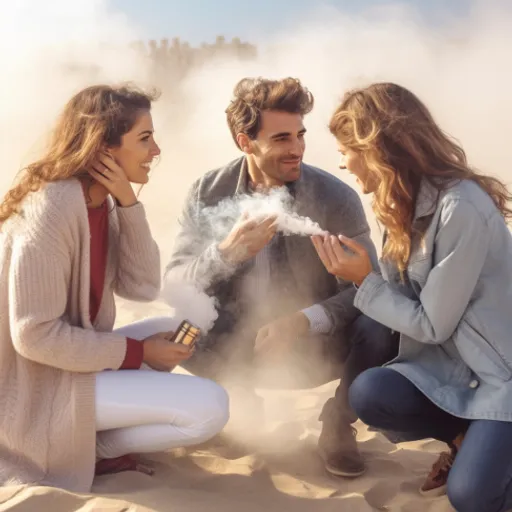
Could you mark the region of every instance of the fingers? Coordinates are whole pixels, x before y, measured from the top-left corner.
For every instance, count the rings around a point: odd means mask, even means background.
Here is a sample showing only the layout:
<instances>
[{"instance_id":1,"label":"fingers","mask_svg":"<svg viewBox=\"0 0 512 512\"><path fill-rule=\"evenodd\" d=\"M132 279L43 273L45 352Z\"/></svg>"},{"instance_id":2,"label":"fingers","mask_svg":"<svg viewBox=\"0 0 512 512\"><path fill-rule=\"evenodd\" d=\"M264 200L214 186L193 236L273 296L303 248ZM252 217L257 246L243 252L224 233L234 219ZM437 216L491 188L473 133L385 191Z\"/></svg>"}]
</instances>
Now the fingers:
<instances>
[{"instance_id":1,"label":"fingers","mask_svg":"<svg viewBox=\"0 0 512 512\"><path fill-rule=\"evenodd\" d=\"M99 155L98 160L99 162L106 170L111 172L115 174L124 174L121 168L115 161L112 156L111 156L107 154L103 153Z\"/></svg>"},{"instance_id":2,"label":"fingers","mask_svg":"<svg viewBox=\"0 0 512 512\"><path fill-rule=\"evenodd\" d=\"M175 343L168 346L171 347L171 351L178 354L187 354L193 350L193 347L188 346L190 345L185 345L181 343Z\"/></svg>"},{"instance_id":3,"label":"fingers","mask_svg":"<svg viewBox=\"0 0 512 512\"><path fill-rule=\"evenodd\" d=\"M272 228L276 222L277 216L273 215L271 216L258 217L248 218L242 218L242 231L246 232L253 231L266 231Z\"/></svg>"},{"instance_id":4,"label":"fingers","mask_svg":"<svg viewBox=\"0 0 512 512\"><path fill-rule=\"evenodd\" d=\"M169 360L171 366L177 364L182 361L189 359L193 355L195 351L195 347L191 347L181 344L170 344L169 347L173 347L170 349Z\"/></svg>"},{"instance_id":5,"label":"fingers","mask_svg":"<svg viewBox=\"0 0 512 512\"><path fill-rule=\"evenodd\" d=\"M261 221L255 229L255 234L262 237L266 238L267 242L271 240L276 233L278 228L277 221L277 216L272 216L268 217Z\"/></svg>"},{"instance_id":6,"label":"fingers","mask_svg":"<svg viewBox=\"0 0 512 512\"><path fill-rule=\"evenodd\" d=\"M252 218L241 218L237 223L239 227L240 232L249 232L253 230L258 226L258 222L256 219Z\"/></svg>"},{"instance_id":7,"label":"fingers","mask_svg":"<svg viewBox=\"0 0 512 512\"><path fill-rule=\"evenodd\" d=\"M107 186L111 183L109 179L101 172L97 170L94 167L88 170L89 174L97 181L101 184Z\"/></svg>"},{"instance_id":8,"label":"fingers","mask_svg":"<svg viewBox=\"0 0 512 512\"><path fill-rule=\"evenodd\" d=\"M89 169L89 174L95 178L96 180L105 185L110 184L114 177L112 172L110 168L106 165L99 159L95 159L91 165L91 169Z\"/></svg>"},{"instance_id":9,"label":"fingers","mask_svg":"<svg viewBox=\"0 0 512 512\"><path fill-rule=\"evenodd\" d=\"M93 171L95 171L95 177L102 176L110 181L112 181L118 178L125 178L124 172L121 168L110 155L106 154L100 154L93 162L91 166Z\"/></svg>"},{"instance_id":10,"label":"fingers","mask_svg":"<svg viewBox=\"0 0 512 512\"><path fill-rule=\"evenodd\" d=\"M274 226L278 227L277 226L276 221L277 223L277 215L272 215L264 217L260 222L259 221L258 227L264 230L272 228Z\"/></svg>"},{"instance_id":11,"label":"fingers","mask_svg":"<svg viewBox=\"0 0 512 512\"><path fill-rule=\"evenodd\" d=\"M313 236L312 241L319 256L323 264L329 272L332 268L333 263L330 257L326 250L324 238L320 236Z\"/></svg>"},{"instance_id":12,"label":"fingers","mask_svg":"<svg viewBox=\"0 0 512 512\"><path fill-rule=\"evenodd\" d=\"M346 257L345 251L342 246L339 240L339 239L334 236L330 236L329 239L329 244L332 248L333 253L335 258L338 263L341 263Z\"/></svg>"},{"instance_id":13,"label":"fingers","mask_svg":"<svg viewBox=\"0 0 512 512\"><path fill-rule=\"evenodd\" d=\"M258 250L268 244L272 239L276 233L277 229L277 224L276 222L277 218L274 214L257 220L253 219L246 221L242 225L239 233L240 239L244 241L245 244Z\"/></svg>"},{"instance_id":14,"label":"fingers","mask_svg":"<svg viewBox=\"0 0 512 512\"><path fill-rule=\"evenodd\" d=\"M341 242L348 247L357 254L364 255L362 254L367 254L366 248L361 244L352 239L349 238L342 235L337 236Z\"/></svg>"},{"instance_id":15,"label":"fingers","mask_svg":"<svg viewBox=\"0 0 512 512\"><path fill-rule=\"evenodd\" d=\"M331 267L329 268L333 268L335 267L338 260L336 254L335 254L332 242L332 237L330 236L326 236L323 245L325 251L330 262Z\"/></svg>"}]
</instances>

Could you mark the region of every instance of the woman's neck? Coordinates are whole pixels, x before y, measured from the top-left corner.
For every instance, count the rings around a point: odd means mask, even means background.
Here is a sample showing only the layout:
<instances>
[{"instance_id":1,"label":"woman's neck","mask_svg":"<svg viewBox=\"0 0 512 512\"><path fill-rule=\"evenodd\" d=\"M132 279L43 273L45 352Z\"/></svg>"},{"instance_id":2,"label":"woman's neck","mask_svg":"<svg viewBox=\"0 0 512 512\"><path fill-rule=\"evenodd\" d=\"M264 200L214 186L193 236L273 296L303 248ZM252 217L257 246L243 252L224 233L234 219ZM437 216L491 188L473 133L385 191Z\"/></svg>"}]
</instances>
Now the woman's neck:
<instances>
[{"instance_id":1,"label":"woman's neck","mask_svg":"<svg viewBox=\"0 0 512 512\"><path fill-rule=\"evenodd\" d=\"M85 198L87 208L99 208L105 201L109 193L107 189L104 186L97 182L91 177L90 179L86 178L80 179Z\"/></svg>"}]
</instances>

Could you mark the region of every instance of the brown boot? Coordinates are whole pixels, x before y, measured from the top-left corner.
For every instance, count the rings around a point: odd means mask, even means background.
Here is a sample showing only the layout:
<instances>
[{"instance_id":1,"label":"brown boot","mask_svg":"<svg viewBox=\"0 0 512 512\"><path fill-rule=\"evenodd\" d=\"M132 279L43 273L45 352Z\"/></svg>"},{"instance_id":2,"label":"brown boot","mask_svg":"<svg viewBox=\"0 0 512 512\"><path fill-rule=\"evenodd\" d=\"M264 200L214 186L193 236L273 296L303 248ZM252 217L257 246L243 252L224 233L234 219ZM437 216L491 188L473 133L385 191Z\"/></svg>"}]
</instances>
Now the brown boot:
<instances>
[{"instance_id":1,"label":"brown boot","mask_svg":"<svg viewBox=\"0 0 512 512\"><path fill-rule=\"evenodd\" d=\"M430 497L437 497L446 494L446 487L449 474L458 451L465 435L461 434L455 438L455 439L450 446L450 452L442 452L439 456L437 460L433 465L431 470L422 486L420 488L420 494Z\"/></svg>"},{"instance_id":2,"label":"brown boot","mask_svg":"<svg viewBox=\"0 0 512 512\"><path fill-rule=\"evenodd\" d=\"M351 424L349 420L337 411L332 409L336 406L335 401L331 399L325 406L319 419L323 424L322 430L318 442L319 452L324 462L326 470L333 475L351 478L357 477L361 475L367 470L363 459L359 451L356 439L357 431Z\"/></svg>"}]
</instances>

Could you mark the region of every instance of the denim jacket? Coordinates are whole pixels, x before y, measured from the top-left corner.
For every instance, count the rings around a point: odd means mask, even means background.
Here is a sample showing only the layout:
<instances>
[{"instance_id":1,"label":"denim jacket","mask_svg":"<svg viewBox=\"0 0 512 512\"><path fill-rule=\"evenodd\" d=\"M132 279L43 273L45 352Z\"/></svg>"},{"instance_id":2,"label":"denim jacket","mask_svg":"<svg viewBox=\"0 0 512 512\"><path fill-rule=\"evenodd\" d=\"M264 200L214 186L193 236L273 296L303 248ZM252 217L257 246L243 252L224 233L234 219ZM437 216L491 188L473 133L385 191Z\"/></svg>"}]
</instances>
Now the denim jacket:
<instances>
[{"instance_id":1,"label":"denim jacket","mask_svg":"<svg viewBox=\"0 0 512 512\"><path fill-rule=\"evenodd\" d=\"M381 259L381 274L371 273L359 288L354 303L363 313L401 333L399 355L387 365L402 374L443 410L461 418L512 421L512 237L503 217L489 196L475 182L464 180L440 192L425 180L421 185L416 206L414 223L423 226L424 237L414 242L404 283L396 268Z\"/></svg>"}]
</instances>

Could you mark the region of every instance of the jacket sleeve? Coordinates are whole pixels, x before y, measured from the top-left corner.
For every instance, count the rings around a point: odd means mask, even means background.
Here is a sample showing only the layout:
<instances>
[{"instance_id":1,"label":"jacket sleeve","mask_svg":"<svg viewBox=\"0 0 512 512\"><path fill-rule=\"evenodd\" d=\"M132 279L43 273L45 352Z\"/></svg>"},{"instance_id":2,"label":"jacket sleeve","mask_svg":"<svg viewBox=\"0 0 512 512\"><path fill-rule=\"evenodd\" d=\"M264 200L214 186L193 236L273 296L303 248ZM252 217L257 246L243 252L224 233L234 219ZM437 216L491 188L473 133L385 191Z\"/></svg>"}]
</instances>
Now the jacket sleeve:
<instances>
[{"instance_id":1,"label":"jacket sleeve","mask_svg":"<svg viewBox=\"0 0 512 512\"><path fill-rule=\"evenodd\" d=\"M458 199L449 201L444 205L438 230L436 234L434 253L434 264L429 274L418 300L410 299L391 286L378 273L371 273L360 286L355 299L355 304L362 312L385 325L418 341L431 344L441 344L452 336L464 314L473 295L487 255L491 235L485 221L470 202ZM464 274L462 280L459 274L464 268Z\"/></svg>"},{"instance_id":2,"label":"jacket sleeve","mask_svg":"<svg viewBox=\"0 0 512 512\"><path fill-rule=\"evenodd\" d=\"M343 209L334 215L330 214L332 219L328 229L332 234L342 234L355 240L366 248L371 259L374 269L378 269L378 260L376 250L371 238L371 234L362 203L356 192L350 189L343 203ZM356 290L351 282L338 279L338 293L319 303L325 311L330 321L331 328L329 334L342 330L353 321L361 313L354 305Z\"/></svg>"},{"instance_id":3,"label":"jacket sleeve","mask_svg":"<svg viewBox=\"0 0 512 512\"><path fill-rule=\"evenodd\" d=\"M62 243L57 239L50 239L43 235L35 237L25 233L14 236L10 263L8 288L9 306L9 321L13 346L20 355L34 362L72 372L97 372L109 369L119 369L126 355L127 341L125 337L118 334L97 332L93 330L70 325L66 317L67 305L72 270L69 254L62 250Z\"/></svg>"},{"instance_id":4,"label":"jacket sleeve","mask_svg":"<svg viewBox=\"0 0 512 512\"><path fill-rule=\"evenodd\" d=\"M164 280L171 282L192 282L198 284L201 288L206 289L223 279L228 277L235 273L238 267L227 262L222 258L218 250L216 241L212 241L211 234L207 232L207 226L201 222L200 206L198 197L199 181L197 181L190 190L185 202L184 207L178 221L179 226L170 259L164 274Z\"/></svg>"},{"instance_id":5,"label":"jacket sleeve","mask_svg":"<svg viewBox=\"0 0 512 512\"><path fill-rule=\"evenodd\" d=\"M144 208L141 203L128 207L116 207L119 222L118 265L114 288L114 292L121 297L136 301L151 301L156 299L159 295L161 283L160 253L158 246L152 237Z\"/></svg>"}]
</instances>

